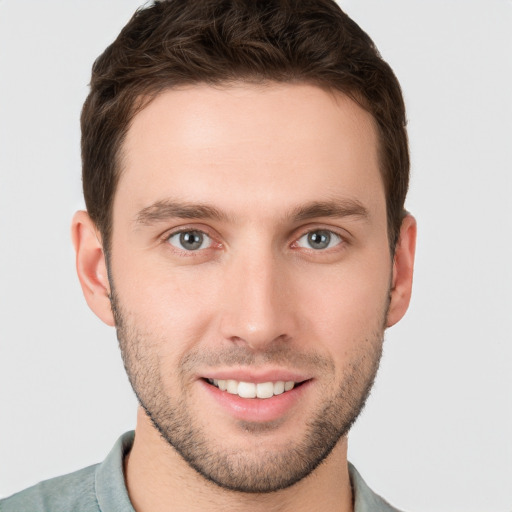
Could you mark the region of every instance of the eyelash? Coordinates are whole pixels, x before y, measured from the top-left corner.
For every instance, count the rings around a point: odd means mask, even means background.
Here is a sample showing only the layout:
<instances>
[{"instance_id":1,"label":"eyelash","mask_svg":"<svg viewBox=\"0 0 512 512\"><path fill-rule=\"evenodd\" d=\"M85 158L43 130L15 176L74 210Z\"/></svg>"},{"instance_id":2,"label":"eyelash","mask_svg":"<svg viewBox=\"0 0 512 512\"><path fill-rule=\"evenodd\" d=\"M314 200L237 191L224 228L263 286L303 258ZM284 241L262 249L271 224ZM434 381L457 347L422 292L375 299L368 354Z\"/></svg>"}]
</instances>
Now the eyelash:
<instances>
[{"instance_id":1,"label":"eyelash","mask_svg":"<svg viewBox=\"0 0 512 512\"><path fill-rule=\"evenodd\" d=\"M339 245L346 243L345 238L339 233L331 229L321 228L317 228L306 231L293 242L291 246L299 246L299 241L304 238L316 233L322 233L322 235L328 234L329 238L328 245L330 245L333 237L337 239L337 241L334 246L316 249L312 247L304 247L302 248L316 253L319 252L326 252L331 250L335 250Z\"/></svg>"},{"instance_id":2,"label":"eyelash","mask_svg":"<svg viewBox=\"0 0 512 512\"><path fill-rule=\"evenodd\" d=\"M182 255L189 256L193 256L203 252L208 249L211 249L213 245L217 246L214 248L219 248L223 245L220 243L215 243L215 238L208 233L204 230L191 227L189 228L182 228L176 231L168 232L162 237L164 242L171 246L174 250ZM210 243L207 247L203 248L199 248L195 250L187 250L187 249L178 247L170 242L171 238L178 235L184 234L185 233L198 233L210 239Z\"/></svg>"},{"instance_id":3,"label":"eyelash","mask_svg":"<svg viewBox=\"0 0 512 512\"><path fill-rule=\"evenodd\" d=\"M185 227L176 231L168 232L162 237L163 241L172 247L176 251L185 256L194 256L212 248L217 249L222 248L222 243L215 241L215 237L210 234L205 230L192 227ZM342 248L338 246L345 246L347 242L346 236L330 228L316 227L318 228L304 230L289 246L293 249L302 249L309 252L318 254L323 253L331 253ZM185 233L193 233L195 232L210 238L210 243L208 247L189 250L178 247L169 241L173 237ZM329 247L318 249L310 247L301 247L298 245L300 240L305 237L314 233L320 232L326 233L337 238L338 240L333 247Z\"/></svg>"}]
</instances>

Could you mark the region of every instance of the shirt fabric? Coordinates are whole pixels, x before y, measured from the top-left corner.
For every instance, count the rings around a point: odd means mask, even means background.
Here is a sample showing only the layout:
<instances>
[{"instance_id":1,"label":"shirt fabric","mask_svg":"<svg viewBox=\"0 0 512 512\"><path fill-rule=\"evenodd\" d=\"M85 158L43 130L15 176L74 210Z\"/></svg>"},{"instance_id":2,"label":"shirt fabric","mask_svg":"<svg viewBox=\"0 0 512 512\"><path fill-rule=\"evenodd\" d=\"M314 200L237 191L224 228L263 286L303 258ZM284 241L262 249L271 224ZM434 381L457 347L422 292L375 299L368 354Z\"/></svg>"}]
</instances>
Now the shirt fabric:
<instances>
[{"instance_id":1,"label":"shirt fabric","mask_svg":"<svg viewBox=\"0 0 512 512\"><path fill-rule=\"evenodd\" d=\"M135 433L131 431L120 437L107 457L102 463L90 466L70 474L49 479L0 501L0 512L134 512L124 481L123 464L124 457L131 449ZM354 512L399 512L369 488L355 468L349 462L349 471L354 497Z\"/></svg>"}]
</instances>

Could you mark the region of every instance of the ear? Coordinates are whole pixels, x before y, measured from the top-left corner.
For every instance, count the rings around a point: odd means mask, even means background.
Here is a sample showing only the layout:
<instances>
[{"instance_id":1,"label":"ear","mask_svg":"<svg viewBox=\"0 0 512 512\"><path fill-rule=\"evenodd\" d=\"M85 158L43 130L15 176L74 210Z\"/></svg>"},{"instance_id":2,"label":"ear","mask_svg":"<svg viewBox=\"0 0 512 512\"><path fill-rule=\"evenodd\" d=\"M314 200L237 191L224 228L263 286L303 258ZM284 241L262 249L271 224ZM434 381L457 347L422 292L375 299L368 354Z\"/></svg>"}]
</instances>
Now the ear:
<instances>
[{"instance_id":1,"label":"ear","mask_svg":"<svg viewBox=\"0 0 512 512\"><path fill-rule=\"evenodd\" d=\"M110 293L106 263L100 233L86 211L77 211L73 217L71 231L72 239L76 254L76 265L78 277L86 300L90 308L102 321L111 326L115 325L109 297Z\"/></svg>"},{"instance_id":2,"label":"ear","mask_svg":"<svg viewBox=\"0 0 512 512\"><path fill-rule=\"evenodd\" d=\"M408 307L411 298L417 227L415 219L411 215L407 215L402 222L399 239L395 251L394 255L390 305L387 318L387 327L390 327L398 322L404 315Z\"/></svg>"}]
</instances>

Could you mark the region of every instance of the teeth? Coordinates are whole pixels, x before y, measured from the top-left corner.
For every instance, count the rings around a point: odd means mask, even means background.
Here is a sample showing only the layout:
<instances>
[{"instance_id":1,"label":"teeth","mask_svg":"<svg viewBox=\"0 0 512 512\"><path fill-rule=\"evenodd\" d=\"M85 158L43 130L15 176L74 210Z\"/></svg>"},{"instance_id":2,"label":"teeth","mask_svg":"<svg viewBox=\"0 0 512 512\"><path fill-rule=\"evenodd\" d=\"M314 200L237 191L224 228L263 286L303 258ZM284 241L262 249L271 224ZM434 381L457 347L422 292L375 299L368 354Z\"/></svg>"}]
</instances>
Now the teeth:
<instances>
[{"instance_id":1,"label":"teeth","mask_svg":"<svg viewBox=\"0 0 512 512\"><path fill-rule=\"evenodd\" d=\"M289 391L294 388L295 383L293 381L289 381L284 383L284 391Z\"/></svg>"},{"instance_id":2,"label":"teeth","mask_svg":"<svg viewBox=\"0 0 512 512\"><path fill-rule=\"evenodd\" d=\"M256 396L259 398L271 398L274 394L274 384L271 382L267 382L265 383L259 383L255 385ZM242 383L240 383L241 387Z\"/></svg>"},{"instance_id":3,"label":"teeth","mask_svg":"<svg viewBox=\"0 0 512 512\"><path fill-rule=\"evenodd\" d=\"M238 387L238 395L243 398L255 398L257 395L257 387L258 386L253 383L241 382L239 382Z\"/></svg>"},{"instance_id":4,"label":"teeth","mask_svg":"<svg viewBox=\"0 0 512 512\"><path fill-rule=\"evenodd\" d=\"M276 395L281 394L285 391L287 383L288 384L290 385L289 390L293 389L294 385L293 381L286 383L282 381L277 381L274 385L273 393Z\"/></svg>"},{"instance_id":5,"label":"teeth","mask_svg":"<svg viewBox=\"0 0 512 512\"><path fill-rule=\"evenodd\" d=\"M226 389L228 393L233 394L238 394L238 382L234 380L227 380L226 383Z\"/></svg>"},{"instance_id":6,"label":"teeth","mask_svg":"<svg viewBox=\"0 0 512 512\"><path fill-rule=\"evenodd\" d=\"M293 389L295 385L295 381L283 381L259 383L254 383L232 380L212 379L208 379L209 383L217 387L222 391L226 391L231 394L236 394L243 398L259 398L261 399L270 398L275 395L278 395Z\"/></svg>"}]
</instances>

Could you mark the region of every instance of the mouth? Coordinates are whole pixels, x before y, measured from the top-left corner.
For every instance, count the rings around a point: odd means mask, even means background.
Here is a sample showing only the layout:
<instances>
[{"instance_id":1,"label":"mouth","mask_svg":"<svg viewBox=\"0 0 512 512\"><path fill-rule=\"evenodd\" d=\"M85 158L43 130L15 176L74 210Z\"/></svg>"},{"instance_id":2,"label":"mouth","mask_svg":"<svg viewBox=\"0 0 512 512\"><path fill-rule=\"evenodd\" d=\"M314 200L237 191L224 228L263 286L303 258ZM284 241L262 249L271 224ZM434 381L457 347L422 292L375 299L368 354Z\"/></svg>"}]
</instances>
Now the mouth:
<instances>
[{"instance_id":1,"label":"mouth","mask_svg":"<svg viewBox=\"0 0 512 512\"><path fill-rule=\"evenodd\" d=\"M253 398L266 399L288 392L306 382L284 381L266 382L258 383L233 380L214 379L208 378L206 382L222 391L226 392L233 395L237 395L242 398L252 399Z\"/></svg>"}]
</instances>

